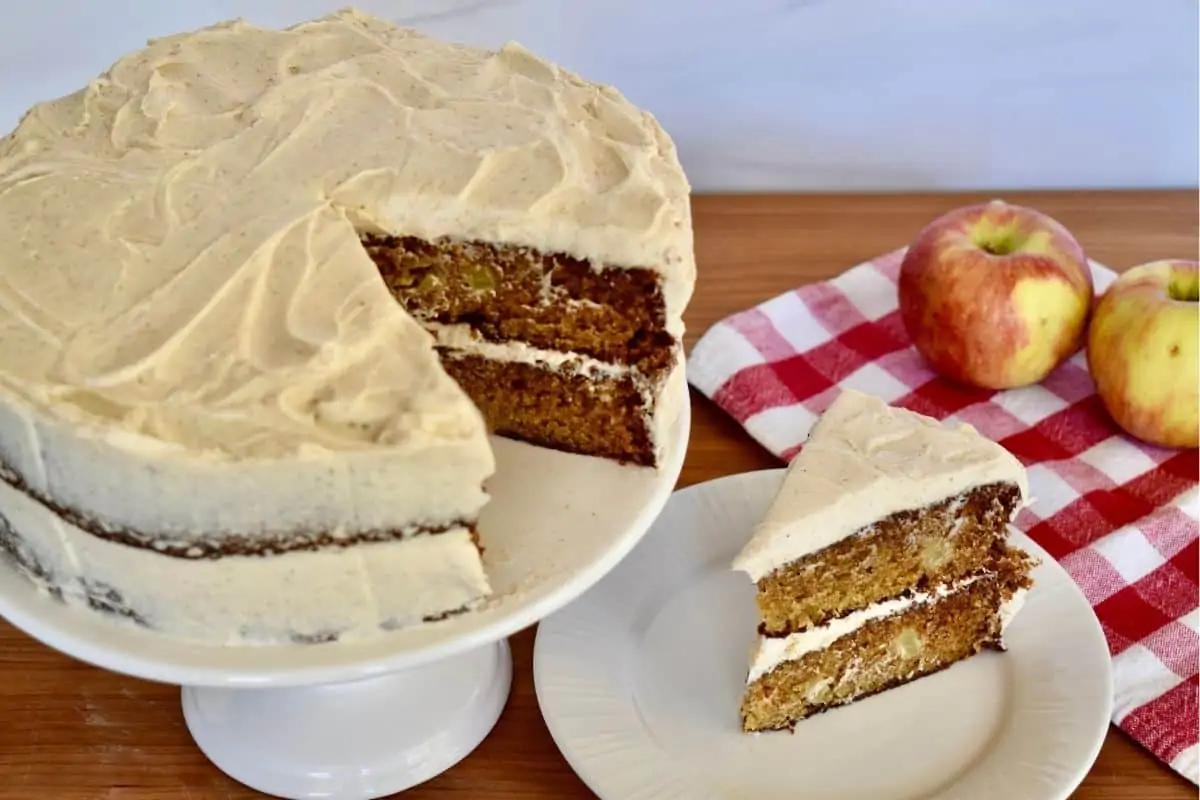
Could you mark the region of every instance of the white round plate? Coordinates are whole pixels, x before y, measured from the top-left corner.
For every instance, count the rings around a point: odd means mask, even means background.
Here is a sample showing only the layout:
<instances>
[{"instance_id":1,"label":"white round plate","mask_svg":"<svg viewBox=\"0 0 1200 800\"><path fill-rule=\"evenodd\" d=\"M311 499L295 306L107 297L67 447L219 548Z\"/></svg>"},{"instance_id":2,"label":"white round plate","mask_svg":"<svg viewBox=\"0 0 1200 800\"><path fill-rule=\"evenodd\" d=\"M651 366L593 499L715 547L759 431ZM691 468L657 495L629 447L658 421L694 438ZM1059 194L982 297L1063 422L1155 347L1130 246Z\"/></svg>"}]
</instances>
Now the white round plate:
<instances>
[{"instance_id":1,"label":"white round plate","mask_svg":"<svg viewBox=\"0 0 1200 800\"><path fill-rule=\"evenodd\" d=\"M744 734L737 714L757 622L752 582L728 566L778 489L783 469L727 477L677 492L639 547L590 592L539 626L534 659L536 693L551 734L574 771L604 800L1062 800L1077 786L1095 760L1108 727L1112 703L1111 667L1105 640L1094 613L1069 576L1032 541L1015 531L1013 542L1042 559L1026 604L1006 632L1007 653L982 653L936 675L800 722L792 733Z\"/></svg>"},{"instance_id":2,"label":"white round plate","mask_svg":"<svg viewBox=\"0 0 1200 800\"><path fill-rule=\"evenodd\" d=\"M690 430L690 409L686 387L672 393L682 405L671 429L659 470L624 466L605 460L562 453L505 439L493 438L497 467L487 486L492 499L484 509L479 526L485 566L495 595L484 608L434 624L396 631L362 642L230 648L177 641L138 628L63 606L7 572L9 568L0 563L0 616L51 647L104 668L142 678L187 686L270 687L313 685L365 679L442 660L489 644L527 627L580 595L608 572L637 544L668 500L681 470ZM682 369L675 379L685 381Z\"/></svg>"}]
</instances>

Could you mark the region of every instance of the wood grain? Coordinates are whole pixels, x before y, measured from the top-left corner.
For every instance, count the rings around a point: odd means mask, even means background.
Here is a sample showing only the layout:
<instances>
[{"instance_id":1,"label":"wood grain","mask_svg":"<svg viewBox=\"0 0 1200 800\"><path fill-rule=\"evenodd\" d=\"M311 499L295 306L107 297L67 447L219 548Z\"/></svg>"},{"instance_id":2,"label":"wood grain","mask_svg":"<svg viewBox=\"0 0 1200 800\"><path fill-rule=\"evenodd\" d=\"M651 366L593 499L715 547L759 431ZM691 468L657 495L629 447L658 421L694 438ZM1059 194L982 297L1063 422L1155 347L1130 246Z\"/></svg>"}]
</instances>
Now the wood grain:
<instances>
[{"instance_id":1,"label":"wood grain","mask_svg":"<svg viewBox=\"0 0 1200 800\"><path fill-rule=\"evenodd\" d=\"M240 800L259 796L221 775L194 747L183 725L177 688L143 682L97 670L47 649L0 621L0 799L5 800L201 800ZM986 195L701 196L694 203L700 280L688 316L690 341L719 318L799 284L828 277L867 258L905 243L928 220L953 206L990 198ZM515 676L511 699L496 729L480 748L448 773L404 795L412 800L462 798L500 800L581 800L592 796L561 759L539 715L532 682L532 630L514 636ZM1092 257L1119 270L1156 257L1197 257L1197 193L1181 192L1089 192L1010 194L1007 199L1045 209L1074 231ZM1198 796L1195 789L1114 729L1109 735L1098 762L1072 800L1181 800ZM739 429L701 397L693 396L694 428L681 485L776 464Z\"/></svg>"}]
</instances>

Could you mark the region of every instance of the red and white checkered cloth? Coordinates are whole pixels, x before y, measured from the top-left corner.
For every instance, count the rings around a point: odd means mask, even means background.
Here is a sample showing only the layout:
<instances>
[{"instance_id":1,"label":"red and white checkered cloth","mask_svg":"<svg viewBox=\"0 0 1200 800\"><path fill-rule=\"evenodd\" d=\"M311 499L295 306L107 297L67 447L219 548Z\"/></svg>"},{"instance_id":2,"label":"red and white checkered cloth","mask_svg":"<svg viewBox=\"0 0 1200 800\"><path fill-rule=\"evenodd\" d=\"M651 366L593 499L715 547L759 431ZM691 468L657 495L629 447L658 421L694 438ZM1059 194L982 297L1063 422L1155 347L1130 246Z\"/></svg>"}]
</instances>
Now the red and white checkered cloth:
<instances>
[{"instance_id":1,"label":"red and white checkered cloth","mask_svg":"<svg viewBox=\"0 0 1200 800\"><path fill-rule=\"evenodd\" d=\"M1027 466L1034 504L1020 513L1015 523L1065 567L1091 602L1107 636L1113 660L1115 688L1114 723L1193 783L1198 777L1200 633L1198 453L1149 447L1123 434L1107 416L1096 397L1083 355L1077 354L1038 385L1001 392L967 389L937 377L912 347L898 315L896 285L903 248L856 267L831 280L799 288L723 320L705 333L689 355L688 380L740 423L763 446L786 461L798 451L813 422L844 386L939 419L950 417L967 422L1014 453ZM1098 292L1116 276L1104 267L1092 265Z\"/></svg>"}]
</instances>

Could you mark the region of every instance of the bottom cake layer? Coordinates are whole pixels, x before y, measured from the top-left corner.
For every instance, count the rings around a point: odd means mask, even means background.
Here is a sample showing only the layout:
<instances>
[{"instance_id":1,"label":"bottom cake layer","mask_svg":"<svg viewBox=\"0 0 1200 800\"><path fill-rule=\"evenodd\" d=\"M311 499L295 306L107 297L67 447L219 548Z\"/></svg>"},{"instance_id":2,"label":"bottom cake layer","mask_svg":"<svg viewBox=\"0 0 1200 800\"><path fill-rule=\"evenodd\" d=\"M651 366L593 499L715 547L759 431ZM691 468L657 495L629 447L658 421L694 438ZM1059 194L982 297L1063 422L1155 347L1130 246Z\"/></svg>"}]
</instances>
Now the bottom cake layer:
<instances>
[{"instance_id":1,"label":"bottom cake layer","mask_svg":"<svg viewBox=\"0 0 1200 800\"><path fill-rule=\"evenodd\" d=\"M657 466L658 454L659 405L668 380L666 375L644 376L634 367L606 363L572 353L539 350L517 342L493 343L480 340L465 325L429 325L437 340L443 366L481 410L489 429L494 433L562 451L605 458L641 466Z\"/></svg>"},{"instance_id":2,"label":"bottom cake layer","mask_svg":"<svg viewBox=\"0 0 1200 800\"><path fill-rule=\"evenodd\" d=\"M888 601L799 634L783 637L762 637L740 710L743 730L750 732L790 728L801 719L928 676L985 649L1003 649L1002 632L1029 587L1025 569L980 574L941 590Z\"/></svg>"},{"instance_id":3,"label":"bottom cake layer","mask_svg":"<svg viewBox=\"0 0 1200 800\"><path fill-rule=\"evenodd\" d=\"M480 408L489 429L497 434L572 453L597 456L642 466L654 466L654 449L650 438L648 414L641 394L629 378L592 378L555 372L535 365L494 361L477 356L451 357L444 359L444 367Z\"/></svg>"},{"instance_id":4,"label":"bottom cake layer","mask_svg":"<svg viewBox=\"0 0 1200 800\"><path fill-rule=\"evenodd\" d=\"M61 602L137 624L175 638L219 645L256 645L294 642L310 643L361 638L423 622L434 621L475 606L490 592L473 531L465 526L393 540L264 555L230 555L219 558L181 558L105 540L68 523L24 493L0 481L0 561L7 560Z\"/></svg>"}]
</instances>

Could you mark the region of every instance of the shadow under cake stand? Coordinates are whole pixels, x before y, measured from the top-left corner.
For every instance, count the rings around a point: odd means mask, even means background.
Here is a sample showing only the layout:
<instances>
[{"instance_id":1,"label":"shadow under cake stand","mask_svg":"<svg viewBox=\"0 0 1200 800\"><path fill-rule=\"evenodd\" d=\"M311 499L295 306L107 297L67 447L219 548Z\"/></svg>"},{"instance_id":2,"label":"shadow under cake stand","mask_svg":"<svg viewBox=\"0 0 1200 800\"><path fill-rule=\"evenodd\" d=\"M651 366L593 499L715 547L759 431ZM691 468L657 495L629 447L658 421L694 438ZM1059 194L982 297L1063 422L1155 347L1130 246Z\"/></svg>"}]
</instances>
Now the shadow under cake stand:
<instances>
[{"instance_id":1,"label":"shadow under cake stand","mask_svg":"<svg viewBox=\"0 0 1200 800\"><path fill-rule=\"evenodd\" d=\"M493 437L498 470L487 486L492 497L480 521L485 564L495 595L485 608L437 623L393 632L362 642L226 648L175 641L101 616L66 607L14 575L0 573L0 616L50 647L100 667L144 679L182 686L182 703L187 726L200 749L221 770L246 786L278 797L365 800L403 791L443 773L475 749L496 724L509 694L513 667L506 638L566 605L596 583L632 550L664 507L680 474L690 430L688 393L678 393L682 403L659 470L634 468Z\"/></svg>"}]
</instances>

